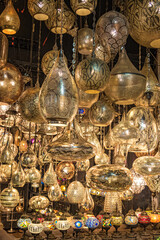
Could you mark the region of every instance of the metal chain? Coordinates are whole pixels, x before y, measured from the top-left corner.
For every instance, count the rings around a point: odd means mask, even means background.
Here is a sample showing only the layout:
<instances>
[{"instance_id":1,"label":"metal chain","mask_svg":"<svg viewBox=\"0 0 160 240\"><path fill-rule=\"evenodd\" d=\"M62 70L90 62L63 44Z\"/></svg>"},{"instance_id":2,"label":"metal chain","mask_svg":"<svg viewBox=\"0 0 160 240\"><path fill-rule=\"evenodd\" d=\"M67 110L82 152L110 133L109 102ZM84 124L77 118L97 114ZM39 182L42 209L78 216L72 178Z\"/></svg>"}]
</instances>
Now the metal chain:
<instances>
[{"instance_id":1,"label":"metal chain","mask_svg":"<svg viewBox=\"0 0 160 240\"><path fill-rule=\"evenodd\" d=\"M39 35L38 50L38 56L37 71L37 81L35 85L38 89L40 87L39 80L40 66L40 59L41 45L41 22L40 20L39 29Z\"/></svg>"},{"instance_id":2,"label":"metal chain","mask_svg":"<svg viewBox=\"0 0 160 240\"><path fill-rule=\"evenodd\" d=\"M139 45L139 72L141 69L141 45Z\"/></svg>"},{"instance_id":3,"label":"metal chain","mask_svg":"<svg viewBox=\"0 0 160 240\"><path fill-rule=\"evenodd\" d=\"M77 49L77 33L76 33L73 39L73 43L72 54L72 75L74 78L75 74L76 63Z\"/></svg>"},{"instance_id":4,"label":"metal chain","mask_svg":"<svg viewBox=\"0 0 160 240\"><path fill-rule=\"evenodd\" d=\"M94 5L93 18L93 49L92 56L95 57L95 31L96 21L96 17L95 4L95 0L94 1Z\"/></svg>"},{"instance_id":5,"label":"metal chain","mask_svg":"<svg viewBox=\"0 0 160 240\"><path fill-rule=\"evenodd\" d=\"M60 39L61 51L60 51L62 55L62 53L63 39L63 33L62 35L63 27L63 14L64 6L63 2L64 4L63 0L61 0L61 32Z\"/></svg>"}]
</instances>

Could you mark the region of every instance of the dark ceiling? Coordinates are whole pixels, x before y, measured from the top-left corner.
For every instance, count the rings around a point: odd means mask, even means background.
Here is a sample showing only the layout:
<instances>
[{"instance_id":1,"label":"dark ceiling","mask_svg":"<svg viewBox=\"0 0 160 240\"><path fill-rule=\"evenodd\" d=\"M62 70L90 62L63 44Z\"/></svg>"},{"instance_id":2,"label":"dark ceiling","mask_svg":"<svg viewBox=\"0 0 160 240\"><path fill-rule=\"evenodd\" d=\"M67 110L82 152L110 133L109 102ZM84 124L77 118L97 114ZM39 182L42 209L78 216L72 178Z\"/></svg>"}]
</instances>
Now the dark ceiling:
<instances>
[{"instance_id":1,"label":"dark ceiling","mask_svg":"<svg viewBox=\"0 0 160 240\"><path fill-rule=\"evenodd\" d=\"M30 69L32 76L34 84L36 81L37 62L38 56L38 46L39 26L39 22L35 20L35 28L33 48L33 57L31 66L30 64L30 50L31 42L32 18L28 11L27 6L27 0L13 0L14 6L18 13L20 18L21 24L20 29L15 36L8 36L10 48L9 49L8 61L18 66L23 74L27 71L27 73ZM41 59L47 51L51 50L54 44L55 40L55 35L47 29L44 22L42 22L42 27L41 50ZM139 47L137 43L129 36L126 46L126 49L131 60L138 69L138 57ZM111 11L113 2L112 0L98 0L98 5L96 9L96 22L100 16L105 13L107 9ZM66 56L67 56L69 64L70 66L72 59L72 37L68 34L64 34L63 41L63 48ZM5 6L6 0L0 0L0 13L2 12ZM94 15L90 14L87 19L90 27L92 27L93 21L93 16ZM143 64L146 53L146 49L142 47L142 62ZM82 21L82 27L84 22L84 17L80 21L80 17L77 17L79 28ZM45 77L41 70L40 73L40 83L42 83ZM151 57L151 62L155 67L155 61L153 57ZM65 0L65 3L70 7L69 0ZM156 55L156 51L152 50L153 55ZM59 36L58 38L58 46L59 44ZM116 56L115 61L118 60Z\"/></svg>"}]
</instances>

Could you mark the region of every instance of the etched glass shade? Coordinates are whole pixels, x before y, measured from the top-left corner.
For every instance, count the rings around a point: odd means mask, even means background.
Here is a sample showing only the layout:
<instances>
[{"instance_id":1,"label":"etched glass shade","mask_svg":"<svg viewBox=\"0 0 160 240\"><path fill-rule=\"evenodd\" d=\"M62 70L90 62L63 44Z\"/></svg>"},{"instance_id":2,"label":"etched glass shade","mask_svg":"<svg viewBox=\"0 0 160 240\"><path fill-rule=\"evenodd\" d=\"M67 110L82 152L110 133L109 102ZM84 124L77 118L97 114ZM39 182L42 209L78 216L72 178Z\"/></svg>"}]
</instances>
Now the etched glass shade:
<instances>
[{"instance_id":1,"label":"etched glass shade","mask_svg":"<svg viewBox=\"0 0 160 240\"><path fill-rule=\"evenodd\" d=\"M92 124L96 126L106 127L106 126L110 125L110 124L113 120L115 116L115 113L113 108L111 104L107 98L105 97L101 97L98 101L93 104L89 110L89 118Z\"/></svg>"},{"instance_id":2,"label":"etched glass shade","mask_svg":"<svg viewBox=\"0 0 160 240\"><path fill-rule=\"evenodd\" d=\"M140 157L136 159L133 163L133 168L135 171L143 176L154 176L159 174L160 172L160 158L155 157L151 156L143 156L145 157Z\"/></svg>"},{"instance_id":3,"label":"etched glass shade","mask_svg":"<svg viewBox=\"0 0 160 240\"><path fill-rule=\"evenodd\" d=\"M152 1L150 0L143 1L139 0L135 1L133 0L127 0L125 4L126 4L125 14L129 22L130 26L130 34L133 39L139 44L148 48L154 47L155 48L160 48L160 35L159 31L160 23L160 15L159 17L160 8L159 1L157 0Z\"/></svg>"},{"instance_id":4,"label":"etched glass shade","mask_svg":"<svg viewBox=\"0 0 160 240\"><path fill-rule=\"evenodd\" d=\"M29 232L36 235L36 234L40 234L43 230L43 226L42 223L38 222L37 223L33 222L30 224L29 223L28 230Z\"/></svg>"},{"instance_id":5,"label":"etched glass shade","mask_svg":"<svg viewBox=\"0 0 160 240\"><path fill-rule=\"evenodd\" d=\"M114 11L110 11L106 13L99 18L96 25L96 33L98 34L99 40L102 45L104 48L108 45L109 45L111 53L111 54L115 56L121 47L125 45L126 43L127 38L129 34L129 25L127 20L125 16L122 14L118 12Z\"/></svg>"},{"instance_id":6,"label":"etched glass shade","mask_svg":"<svg viewBox=\"0 0 160 240\"><path fill-rule=\"evenodd\" d=\"M128 201L132 200L134 195L134 193L129 189L125 191L121 193L120 192L120 196L121 200Z\"/></svg>"},{"instance_id":7,"label":"etched glass shade","mask_svg":"<svg viewBox=\"0 0 160 240\"><path fill-rule=\"evenodd\" d=\"M83 29L82 27L78 32L78 52L83 55L88 55L92 54L93 48L93 31L90 27L89 29L86 23Z\"/></svg>"},{"instance_id":8,"label":"etched glass shade","mask_svg":"<svg viewBox=\"0 0 160 240\"><path fill-rule=\"evenodd\" d=\"M22 165L24 167L31 167L35 166L37 161L37 157L36 156L30 148L26 151L28 152L23 153L21 157Z\"/></svg>"},{"instance_id":9,"label":"etched glass shade","mask_svg":"<svg viewBox=\"0 0 160 240\"><path fill-rule=\"evenodd\" d=\"M55 172L53 168L53 164L52 161L49 165L49 167L47 171L45 172L43 180L44 184L49 185L47 186L53 185L56 181L57 183L57 177Z\"/></svg>"},{"instance_id":10,"label":"etched glass shade","mask_svg":"<svg viewBox=\"0 0 160 240\"><path fill-rule=\"evenodd\" d=\"M82 211L88 212L89 211L93 211L94 207L94 201L89 191L88 187L86 187L85 190L84 197L82 201L79 205L79 207L80 207Z\"/></svg>"},{"instance_id":11,"label":"etched glass shade","mask_svg":"<svg viewBox=\"0 0 160 240\"><path fill-rule=\"evenodd\" d=\"M51 201L59 201L60 200L62 196L62 192L60 187L57 181L55 183L49 187L48 192L48 197L50 200Z\"/></svg>"},{"instance_id":12,"label":"etched glass shade","mask_svg":"<svg viewBox=\"0 0 160 240\"><path fill-rule=\"evenodd\" d=\"M29 202L29 206L32 207L30 208L34 210L37 209L44 209L48 207L49 205L49 201L47 197L39 195L40 196L35 196L30 199Z\"/></svg>"},{"instance_id":13,"label":"etched glass shade","mask_svg":"<svg viewBox=\"0 0 160 240\"><path fill-rule=\"evenodd\" d=\"M81 161L76 163L76 167L78 171L87 171L90 167L90 160L83 160L85 161Z\"/></svg>"},{"instance_id":14,"label":"etched glass shade","mask_svg":"<svg viewBox=\"0 0 160 240\"><path fill-rule=\"evenodd\" d=\"M20 20L18 15L13 5L12 0L9 0L3 12L1 13L0 18L0 28L1 28L3 33L10 35L16 34L17 30L18 31L20 27Z\"/></svg>"},{"instance_id":15,"label":"etched glass shade","mask_svg":"<svg viewBox=\"0 0 160 240\"><path fill-rule=\"evenodd\" d=\"M138 217L136 215L134 210L132 209L130 210L129 211L126 215L125 218L125 224L132 227L136 227L138 223Z\"/></svg>"},{"instance_id":16,"label":"etched glass shade","mask_svg":"<svg viewBox=\"0 0 160 240\"><path fill-rule=\"evenodd\" d=\"M79 88L83 91L90 94L96 94L103 91L106 87L108 82L109 82L110 71L108 66L107 63L97 58L88 58L83 60L77 65L77 67L75 73L75 79Z\"/></svg>"},{"instance_id":17,"label":"etched glass shade","mask_svg":"<svg viewBox=\"0 0 160 240\"><path fill-rule=\"evenodd\" d=\"M134 104L134 102L144 94L146 85L146 77L140 72L136 69L129 59L126 52L124 48L121 49L119 56L118 61L112 69L111 72L110 78L106 86L105 93L111 100L117 104L123 105L127 105Z\"/></svg>"},{"instance_id":18,"label":"etched glass shade","mask_svg":"<svg viewBox=\"0 0 160 240\"><path fill-rule=\"evenodd\" d=\"M160 175L155 175L157 176L150 176L144 177L145 181L151 192L160 192Z\"/></svg>"},{"instance_id":19,"label":"etched glass shade","mask_svg":"<svg viewBox=\"0 0 160 240\"><path fill-rule=\"evenodd\" d=\"M96 57L106 62L107 63L109 63L111 59L111 54L110 49L108 44L108 48L106 45L105 48L103 47L99 41L98 41L95 48L95 53Z\"/></svg>"},{"instance_id":20,"label":"etched glass shade","mask_svg":"<svg viewBox=\"0 0 160 240\"><path fill-rule=\"evenodd\" d=\"M68 122L70 122L75 116L78 109L78 93L76 85L73 78L70 73L63 56L62 52L60 52L60 55L49 73L43 83L40 92L39 100L40 102L40 108L42 115L46 120L51 122L56 126L66 126Z\"/></svg>"},{"instance_id":21,"label":"etched glass shade","mask_svg":"<svg viewBox=\"0 0 160 240\"><path fill-rule=\"evenodd\" d=\"M67 197L69 202L72 203L81 203L83 201L85 192L85 189L81 182L77 181L74 181L70 183L67 189Z\"/></svg>"},{"instance_id":22,"label":"etched glass shade","mask_svg":"<svg viewBox=\"0 0 160 240\"><path fill-rule=\"evenodd\" d=\"M104 212L111 213L113 213L116 209L117 206L119 212L122 212L122 202L120 197L119 192L112 192L108 191L105 196L104 207Z\"/></svg>"},{"instance_id":23,"label":"etched glass shade","mask_svg":"<svg viewBox=\"0 0 160 240\"><path fill-rule=\"evenodd\" d=\"M13 172L12 177L12 185L15 187L23 187L25 184L25 174L21 165L21 161L20 163L19 161L16 171Z\"/></svg>"},{"instance_id":24,"label":"etched glass shade","mask_svg":"<svg viewBox=\"0 0 160 240\"><path fill-rule=\"evenodd\" d=\"M42 70L45 75L48 75L50 71L54 65L58 57L59 53L57 45L56 44L54 45L52 50L47 52L43 57L41 62L41 66ZM66 63L67 65L67 58L64 56Z\"/></svg>"},{"instance_id":25,"label":"etched glass shade","mask_svg":"<svg viewBox=\"0 0 160 240\"><path fill-rule=\"evenodd\" d=\"M14 155L13 150L9 141L8 139L6 146L4 147L3 148L1 154L1 163L6 164L12 164L14 160L15 156Z\"/></svg>"},{"instance_id":26,"label":"etched glass shade","mask_svg":"<svg viewBox=\"0 0 160 240\"><path fill-rule=\"evenodd\" d=\"M19 99L18 103L19 107L19 110L23 119L37 123L43 123L45 121L40 112L39 105L39 93L40 89L36 87L32 88L29 88L23 92Z\"/></svg>"},{"instance_id":27,"label":"etched glass shade","mask_svg":"<svg viewBox=\"0 0 160 240\"><path fill-rule=\"evenodd\" d=\"M132 184L132 177L131 172L127 168L119 166L120 165L110 164L105 164L103 165L97 165L92 167L87 171L86 178L87 183L90 187L99 191L117 191L121 192L126 190L129 189Z\"/></svg>"},{"instance_id":28,"label":"etched glass shade","mask_svg":"<svg viewBox=\"0 0 160 240\"><path fill-rule=\"evenodd\" d=\"M8 188L6 188L1 192L0 197L1 205L6 208L13 208L17 206L19 202L19 191L18 193L17 189L13 188L11 184L9 184Z\"/></svg>"},{"instance_id":29,"label":"etched glass shade","mask_svg":"<svg viewBox=\"0 0 160 240\"><path fill-rule=\"evenodd\" d=\"M79 93L79 107L89 108L98 100L99 94L88 94L83 91L80 89L78 89Z\"/></svg>"},{"instance_id":30,"label":"etched glass shade","mask_svg":"<svg viewBox=\"0 0 160 240\"><path fill-rule=\"evenodd\" d=\"M12 175L15 170L16 172L17 166L17 162L15 161L13 161L13 163L9 165L8 164L4 164L0 165L0 170L5 173L6 177L9 178L11 177L11 168L12 170Z\"/></svg>"},{"instance_id":31,"label":"etched glass shade","mask_svg":"<svg viewBox=\"0 0 160 240\"><path fill-rule=\"evenodd\" d=\"M0 33L0 68L5 67L3 66L7 63L8 53L8 40L6 36L4 35L6 34Z\"/></svg>"},{"instance_id":32,"label":"etched glass shade","mask_svg":"<svg viewBox=\"0 0 160 240\"><path fill-rule=\"evenodd\" d=\"M95 0L95 2L94 4L94 0L84 0L86 1L80 0L72 0L70 1L71 7L76 14L82 16L86 16L90 14L94 11L94 5L96 8L97 4L97 0Z\"/></svg>"},{"instance_id":33,"label":"etched glass shade","mask_svg":"<svg viewBox=\"0 0 160 240\"><path fill-rule=\"evenodd\" d=\"M129 151L134 152L145 152L152 151L157 147L158 139L158 135L157 124L155 119L153 115L150 110L143 107L134 107L129 111L127 115L128 119L133 125L134 127L138 128L139 136L138 140L132 145Z\"/></svg>"},{"instance_id":34,"label":"etched glass shade","mask_svg":"<svg viewBox=\"0 0 160 240\"><path fill-rule=\"evenodd\" d=\"M41 175L39 170L34 166L33 168L32 166L32 168L28 170L28 180L32 185L33 183L35 187L37 185L38 187L41 179Z\"/></svg>"},{"instance_id":35,"label":"etched glass shade","mask_svg":"<svg viewBox=\"0 0 160 240\"><path fill-rule=\"evenodd\" d=\"M158 84L158 80L151 66L147 57L146 57L144 65L141 71L142 74L146 76L146 88L145 93L141 98L136 101L136 106L142 106L146 107L151 106L157 106L159 101L159 93L160 92L156 91L156 85ZM149 101L147 98L147 93L150 93L151 92L151 98Z\"/></svg>"},{"instance_id":36,"label":"etched glass shade","mask_svg":"<svg viewBox=\"0 0 160 240\"><path fill-rule=\"evenodd\" d=\"M96 155L95 158L95 163L96 165L105 164L109 164L110 163L110 159L108 155L102 151L103 152L99 155Z\"/></svg>"},{"instance_id":37,"label":"etched glass shade","mask_svg":"<svg viewBox=\"0 0 160 240\"><path fill-rule=\"evenodd\" d=\"M50 15L49 19L45 22L46 25L49 30L56 34L61 34L62 31L62 34L66 33L73 27L75 20L75 16L74 14L68 7L65 3L64 0L62 0L62 7L61 5L61 1L57 0L55 3L56 8L54 9Z\"/></svg>"},{"instance_id":38,"label":"etched glass shade","mask_svg":"<svg viewBox=\"0 0 160 240\"><path fill-rule=\"evenodd\" d=\"M7 63L2 69L1 67L0 83L1 81L0 90L0 102L4 102L10 104L11 104L17 101L22 92L23 87L23 83L22 76L19 70L13 65L9 63Z\"/></svg>"},{"instance_id":39,"label":"etched glass shade","mask_svg":"<svg viewBox=\"0 0 160 240\"><path fill-rule=\"evenodd\" d=\"M43 21L47 20L52 13L53 10L54 12L55 6L55 2L51 0L28 0L28 8L29 12L33 18L34 17L36 20Z\"/></svg>"},{"instance_id":40,"label":"etched glass shade","mask_svg":"<svg viewBox=\"0 0 160 240\"><path fill-rule=\"evenodd\" d=\"M79 133L75 130L74 126L72 127L71 125L71 129L67 129L64 133L63 135L62 135L55 141L50 145L48 147L48 152L52 154L54 158L55 159L61 161L80 161L89 159L93 157L94 155L94 146L88 142L83 138L79 135Z\"/></svg>"},{"instance_id":41,"label":"etched glass shade","mask_svg":"<svg viewBox=\"0 0 160 240\"><path fill-rule=\"evenodd\" d=\"M130 188L133 193L138 194L145 188L146 183L143 176L138 173L133 170L135 169L132 169L130 170L133 178L133 182L131 187Z\"/></svg>"},{"instance_id":42,"label":"etched glass shade","mask_svg":"<svg viewBox=\"0 0 160 240\"><path fill-rule=\"evenodd\" d=\"M62 162L58 164L56 168L56 172L59 178L71 180L69 179L73 178L75 172L75 168L73 163L69 162Z\"/></svg>"}]
</instances>

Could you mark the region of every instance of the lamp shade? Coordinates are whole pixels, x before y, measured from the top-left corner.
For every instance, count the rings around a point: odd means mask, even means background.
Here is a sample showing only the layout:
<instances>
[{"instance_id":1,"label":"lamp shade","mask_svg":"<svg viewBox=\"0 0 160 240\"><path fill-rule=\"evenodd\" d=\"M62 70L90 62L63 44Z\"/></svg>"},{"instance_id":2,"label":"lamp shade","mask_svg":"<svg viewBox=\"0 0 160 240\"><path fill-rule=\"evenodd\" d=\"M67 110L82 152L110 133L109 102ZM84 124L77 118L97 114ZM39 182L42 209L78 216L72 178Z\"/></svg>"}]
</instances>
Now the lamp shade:
<instances>
[{"instance_id":1,"label":"lamp shade","mask_svg":"<svg viewBox=\"0 0 160 240\"><path fill-rule=\"evenodd\" d=\"M71 0L70 3L73 10L76 14L82 16L86 16L92 13L94 9L94 4L95 4L95 8L97 5L97 0L95 0L95 3L94 3L94 0L84 0L86 1L80 0Z\"/></svg>"},{"instance_id":2,"label":"lamp shade","mask_svg":"<svg viewBox=\"0 0 160 240\"><path fill-rule=\"evenodd\" d=\"M32 221L31 218L27 215L23 214L25 215L23 215L19 218L17 222L17 226L21 229L24 230L28 229L29 224L33 222Z\"/></svg>"},{"instance_id":3,"label":"lamp shade","mask_svg":"<svg viewBox=\"0 0 160 240\"><path fill-rule=\"evenodd\" d=\"M8 40L6 36L4 35L6 34L0 33L0 68L1 68L7 63L8 51Z\"/></svg>"},{"instance_id":4,"label":"lamp shade","mask_svg":"<svg viewBox=\"0 0 160 240\"><path fill-rule=\"evenodd\" d=\"M9 184L8 188L6 188L1 192L0 197L1 205L6 208L13 208L17 206L19 202L19 191L18 193L17 189L13 188L11 184Z\"/></svg>"}]
</instances>

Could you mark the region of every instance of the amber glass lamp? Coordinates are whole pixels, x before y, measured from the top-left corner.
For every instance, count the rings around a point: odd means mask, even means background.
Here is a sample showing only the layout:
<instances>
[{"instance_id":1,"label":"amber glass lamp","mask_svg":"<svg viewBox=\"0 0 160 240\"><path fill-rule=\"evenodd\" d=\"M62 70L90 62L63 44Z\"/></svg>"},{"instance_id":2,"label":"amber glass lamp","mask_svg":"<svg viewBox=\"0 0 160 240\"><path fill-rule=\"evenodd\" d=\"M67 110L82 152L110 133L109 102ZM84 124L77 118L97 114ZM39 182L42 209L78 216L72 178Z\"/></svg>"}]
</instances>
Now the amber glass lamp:
<instances>
[{"instance_id":1,"label":"amber glass lamp","mask_svg":"<svg viewBox=\"0 0 160 240\"><path fill-rule=\"evenodd\" d=\"M10 35L14 35L19 30L20 26L20 20L18 15L12 3L12 0L9 0L6 7L2 13L1 12L0 19L0 26L2 30L3 33Z\"/></svg>"},{"instance_id":2,"label":"amber glass lamp","mask_svg":"<svg viewBox=\"0 0 160 240\"><path fill-rule=\"evenodd\" d=\"M92 13L94 9L94 4L95 4L95 8L97 5L97 0L95 0L95 3L94 3L94 0L71 0L70 3L73 10L76 14L82 16L86 16Z\"/></svg>"}]
</instances>

